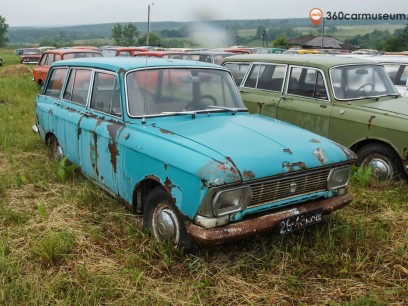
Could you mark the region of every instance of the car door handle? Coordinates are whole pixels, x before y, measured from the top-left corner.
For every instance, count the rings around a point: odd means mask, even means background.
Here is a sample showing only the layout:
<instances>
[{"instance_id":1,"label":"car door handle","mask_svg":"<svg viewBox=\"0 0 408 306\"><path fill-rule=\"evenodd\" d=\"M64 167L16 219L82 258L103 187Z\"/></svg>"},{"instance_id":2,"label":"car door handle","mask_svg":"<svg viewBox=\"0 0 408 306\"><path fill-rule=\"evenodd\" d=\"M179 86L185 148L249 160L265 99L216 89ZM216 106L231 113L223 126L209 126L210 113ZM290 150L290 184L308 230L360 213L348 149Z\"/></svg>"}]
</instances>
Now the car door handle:
<instances>
[{"instance_id":1,"label":"car door handle","mask_svg":"<svg viewBox=\"0 0 408 306\"><path fill-rule=\"evenodd\" d=\"M287 97L283 97L280 99L287 101L293 101L293 98Z\"/></svg>"},{"instance_id":2,"label":"car door handle","mask_svg":"<svg viewBox=\"0 0 408 306\"><path fill-rule=\"evenodd\" d=\"M321 104L320 107L323 108L327 108L327 105Z\"/></svg>"}]
</instances>

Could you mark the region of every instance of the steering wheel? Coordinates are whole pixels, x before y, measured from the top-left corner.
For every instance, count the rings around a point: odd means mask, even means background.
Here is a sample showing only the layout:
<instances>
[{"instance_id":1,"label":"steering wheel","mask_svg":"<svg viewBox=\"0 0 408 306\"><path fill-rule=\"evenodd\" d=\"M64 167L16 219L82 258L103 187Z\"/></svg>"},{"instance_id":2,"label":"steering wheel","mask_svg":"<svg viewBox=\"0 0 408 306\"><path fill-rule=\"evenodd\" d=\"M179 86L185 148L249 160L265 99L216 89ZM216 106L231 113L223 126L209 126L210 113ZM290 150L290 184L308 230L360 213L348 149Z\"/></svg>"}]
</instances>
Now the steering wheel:
<instances>
[{"instance_id":1,"label":"steering wheel","mask_svg":"<svg viewBox=\"0 0 408 306\"><path fill-rule=\"evenodd\" d=\"M207 95L202 95L193 100L186 105L185 109L188 110L195 110L204 109L209 105L216 105L217 103L216 99L211 95L205 94ZM211 101L211 103L209 104L204 103L203 100L204 100L207 99Z\"/></svg>"},{"instance_id":2,"label":"steering wheel","mask_svg":"<svg viewBox=\"0 0 408 306\"><path fill-rule=\"evenodd\" d=\"M357 92L361 91L364 87L369 86L371 86L371 90L375 89L374 88L374 84L372 83L366 83L362 85L355 91Z\"/></svg>"}]
</instances>

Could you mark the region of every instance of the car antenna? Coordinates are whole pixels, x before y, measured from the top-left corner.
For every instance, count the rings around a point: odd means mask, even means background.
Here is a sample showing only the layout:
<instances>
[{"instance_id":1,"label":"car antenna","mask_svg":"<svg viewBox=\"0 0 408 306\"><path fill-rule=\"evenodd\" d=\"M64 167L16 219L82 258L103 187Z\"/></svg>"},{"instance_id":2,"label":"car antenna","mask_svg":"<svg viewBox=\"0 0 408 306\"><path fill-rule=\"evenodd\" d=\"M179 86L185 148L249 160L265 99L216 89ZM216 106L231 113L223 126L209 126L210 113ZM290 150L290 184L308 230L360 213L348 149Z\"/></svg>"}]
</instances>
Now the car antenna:
<instances>
[{"instance_id":1,"label":"car antenna","mask_svg":"<svg viewBox=\"0 0 408 306\"><path fill-rule=\"evenodd\" d=\"M147 92L147 60L148 56L146 56L145 61L145 67L144 84L144 93L143 100L144 98L143 115L142 122L140 123L145 124L146 122L146 117L145 119L146 114Z\"/></svg>"}]
</instances>

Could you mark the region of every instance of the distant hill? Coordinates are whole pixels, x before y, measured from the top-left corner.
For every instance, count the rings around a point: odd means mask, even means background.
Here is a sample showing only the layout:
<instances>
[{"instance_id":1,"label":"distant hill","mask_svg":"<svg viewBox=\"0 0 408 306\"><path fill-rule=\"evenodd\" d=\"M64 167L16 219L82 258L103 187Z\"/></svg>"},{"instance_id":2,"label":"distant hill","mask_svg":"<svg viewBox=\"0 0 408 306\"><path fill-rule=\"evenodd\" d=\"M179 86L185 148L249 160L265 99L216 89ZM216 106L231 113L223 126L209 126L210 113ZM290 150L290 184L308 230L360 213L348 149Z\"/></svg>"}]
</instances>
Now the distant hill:
<instances>
[{"instance_id":1,"label":"distant hill","mask_svg":"<svg viewBox=\"0 0 408 306\"><path fill-rule=\"evenodd\" d=\"M11 44L20 45L37 44L42 41L47 40L61 40L68 41L111 39L111 30L115 23L107 23L105 24L82 25L70 26L40 27L9 27L8 32L9 40ZM267 28L282 27L312 27L309 18L294 18L292 19L269 19L247 20L228 20L208 21L207 24L220 28L233 27L238 30L249 29L255 29L259 26ZM365 21L348 21L332 20L324 22L326 27L348 25L346 26L357 25L377 25L384 24L405 25L406 21L401 21L391 20L386 22L377 20ZM194 22L151 22L151 30L155 32L159 32L163 30L167 30L178 29L186 25L194 24ZM147 22L135 22L134 24L142 34L147 31ZM126 22L121 24L129 24Z\"/></svg>"}]
</instances>

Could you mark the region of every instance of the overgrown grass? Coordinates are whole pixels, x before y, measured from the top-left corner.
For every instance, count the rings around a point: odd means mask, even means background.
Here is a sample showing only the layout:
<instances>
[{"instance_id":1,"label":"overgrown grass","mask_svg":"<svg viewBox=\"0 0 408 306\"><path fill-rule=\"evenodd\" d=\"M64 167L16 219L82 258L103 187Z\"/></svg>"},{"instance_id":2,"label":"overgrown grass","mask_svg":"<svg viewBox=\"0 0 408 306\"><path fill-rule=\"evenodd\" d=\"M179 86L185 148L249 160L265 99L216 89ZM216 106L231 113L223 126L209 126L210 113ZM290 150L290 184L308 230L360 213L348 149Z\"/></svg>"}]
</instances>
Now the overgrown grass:
<instances>
[{"instance_id":1,"label":"overgrown grass","mask_svg":"<svg viewBox=\"0 0 408 306\"><path fill-rule=\"evenodd\" d=\"M31 74L18 77L0 77L0 129L0 305L98 305L102 304L125 305L292 305L322 305L403 305L408 303L408 191L406 183L387 183L370 180L364 186L354 181L351 188L355 200L350 206L335 213L323 223L287 236L279 236L272 233L247 241L206 250L195 256L182 254L165 245L158 245L142 231L141 220L133 215L120 204L76 172L71 172L62 180L60 163L52 161L45 145L31 130L34 119L34 98L38 90L31 80Z\"/></svg>"}]
</instances>

